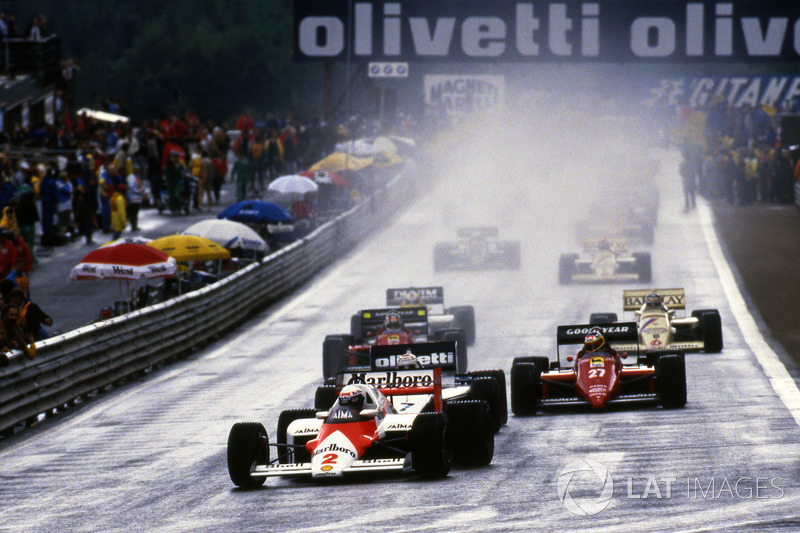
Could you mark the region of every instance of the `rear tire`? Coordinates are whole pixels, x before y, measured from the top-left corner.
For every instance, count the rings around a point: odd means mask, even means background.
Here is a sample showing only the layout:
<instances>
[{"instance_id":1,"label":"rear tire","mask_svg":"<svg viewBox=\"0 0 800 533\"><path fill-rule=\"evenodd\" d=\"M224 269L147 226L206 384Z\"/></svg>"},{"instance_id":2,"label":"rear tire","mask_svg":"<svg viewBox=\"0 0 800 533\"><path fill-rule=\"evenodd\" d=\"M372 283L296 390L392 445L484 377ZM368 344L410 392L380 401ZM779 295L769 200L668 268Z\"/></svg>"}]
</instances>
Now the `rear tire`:
<instances>
[{"instance_id":1,"label":"rear tire","mask_svg":"<svg viewBox=\"0 0 800 533\"><path fill-rule=\"evenodd\" d=\"M650 253L634 253L633 255L635 262L635 270L638 274L639 278L639 282L646 283L651 282L652 276L651 261L651 257Z\"/></svg>"},{"instance_id":2,"label":"rear tire","mask_svg":"<svg viewBox=\"0 0 800 533\"><path fill-rule=\"evenodd\" d=\"M467 345L466 334L463 329L448 329L442 331L440 339L445 342L454 341L456 342L456 373L467 373L468 363Z\"/></svg>"},{"instance_id":3,"label":"rear tire","mask_svg":"<svg viewBox=\"0 0 800 533\"><path fill-rule=\"evenodd\" d=\"M453 441L449 425L443 413L421 413L415 417L411 430L408 435L413 468L419 476L426 479L441 478L446 477L450 470L453 456Z\"/></svg>"},{"instance_id":4,"label":"rear tire","mask_svg":"<svg viewBox=\"0 0 800 533\"><path fill-rule=\"evenodd\" d=\"M474 307L470 305L466 305L462 306L456 306L448 309L448 313L454 315L454 326L465 331L467 344L471 346L475 343L476 336L475 315Z\"/></svg>"},{"instance_id":5,"label":"rear tire","mask_svg":"<svg viewBox=\"0 0 800 533\"><path fill-rule=\"evenodd\" d=\"M289 444L287 432L288 426L295 420L311 418L315 418L317 409L292 409L282 411L279 417L277 427L277 444ZM278 461L282 464L306 462L310 462L310 455L304 450L296 450L292 448L283 448L279 447L279 454Z\"/></svg>"},{"instance_id":6,"label":"rear tire","mask_svg":"<svg viewBox=\"0 0 800 533\"><path fill-rule=\"evenodd\" d=\"M685 368L685 362L683 354L662 354L655 363L657 383L657 389L661 397L661 402L664 408L680 408L684 407L687 401L687 394Z\"/></svg>"},{"instance_id":7,"label":"rear tire","mask_svg":"<svg viewBox=\"0 0 800 533\"><path fill-rule=\"evenodd\" d=\"M269 446L267 433L263 425L257 422L239 422L234 424L230 431L227 444L227 461L229 474L232 482L238 487L249 489L256 488L264 484L266 477L254 478L249 475L255 463L262 464L269 464Z\"/></svg>"},{"instance_id":8,"label":"rear tire","mask_svg":"<svg viewBox=\"0 0 800 533\"><path fill-rule=\"evenodd\" d=\"M454 456L457 463L469 466L485 466L491 463L494 450L494 434L491 421L491 409L485 401L473 400L449 402L446 407L446 414L453 430L455 445Z\"/></svg>"},{"instance_id":9,"label":"rear tire","mask_svg":"<svg viewBox=\"0 0 800 533\"><path fill-rule=\"evenodd\" d=\"M578 258L578 254L561 254L559 261L559 283L563 285L570 284L573 276L576 272L576 262Z\"/></svg>"},{"instance_id":10,"label":"rear tire","mask_svg":"<svg viewBox=\"0 0 800 533\"><path fill-rule=\"evenodd\" d=\"M436 243L434 249L434 271L436 272L446 270L450 267L450 247L448 243Z\"/></svg>"},{"instance_id":11,"label":"rear tire","mask_svg":"<svg viewBox=\"0 0 800 533\"><path fill-rule=\"evenodd\" d=\"M540 380L541 370L535 362L518 361L512 364L511 373L511 408L513 413L517 416L529 416L537 413L541 397L541 384Z\"/></svg>"},{"instance_id":12,"label":"rear tire","mask_svg":"<svg viewBox=\"0 0 800 533\"><path fill-rule=\"evenodd\" d=\"M499 432L503 424L502 405L498 381L493 377L477 377L470 382L470 393L469 397L474 400L483 401L487 403L490 409L490 423L493 433Z\"/></svg>"},{"instance_id":13,"label":"rear tire","mask_svg":"<svg viewBox=\"0 0 800 533\"><path fill-rule=\"evenodd\" d=\"M500 410L502 414L502 423L503 425L507 424L508 418L508 405L507 384L505 371L498 369L494 370L482 370L469 372L468 375L474 377L489 377L493 378L497 381L499 392L500 406Z\"/></svg>"},{"instance_id":14,"label":"rear tire","mask_svg":"<svg viewBox=\"0 0 800 533\"><path fill-rule=\"evenodd\" d=\"M328 411L337 398L336 387L333 385L323 385L317 387L315 394L315 409L319 411Z\"/></svg>"},{"instance_id":15,"label":"rear tire","mask_svg":"<svg viewBox=\"0 0 800 533\"><path fill-rule=\"evenodd\" d=\"M618 317L616 313L591 313L590 315L589 324L594 325L610 324L618 321Z\"/></svg>"},{"instance_id":16,"label":"rear tire","mask_svg":"<svg viewBox=\"0 0 800 533\"><path fill-rule=\"evenodd\" d=\"M328 379L334 377L341 372L347 367L347 356L349 345L347 339L351 336L343 335L329 335L325 337L323 344L323 379Z\"/></svg>"}]
</instances>

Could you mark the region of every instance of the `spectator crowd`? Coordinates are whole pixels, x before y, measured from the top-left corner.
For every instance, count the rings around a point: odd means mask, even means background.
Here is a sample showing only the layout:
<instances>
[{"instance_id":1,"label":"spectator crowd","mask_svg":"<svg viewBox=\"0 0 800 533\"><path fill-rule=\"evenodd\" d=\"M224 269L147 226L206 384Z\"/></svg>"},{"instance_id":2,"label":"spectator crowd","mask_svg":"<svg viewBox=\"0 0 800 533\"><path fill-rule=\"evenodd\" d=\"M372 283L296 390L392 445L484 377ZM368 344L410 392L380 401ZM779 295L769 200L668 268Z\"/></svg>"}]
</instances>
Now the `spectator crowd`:
<instances>
[{"instance_id":1,"label":"spectator crowd","mask_svg":"<svg viewBox=\"0 0 800 533\"><path fill-rule=\"evenodd\" d=\"M695 207L696 193L709 199L726 201L732 205L748 205L756 202L769 203L790 203L794 201L794 186L800 179L800 156L790 147L780 146L779 117L775 110L767 106L757 107L748 105L733 107L720 97L706 110L683 108L679 111L689 133L683 136L680 172L685 200L684 207L687 211Z\"/></svg>"}]
</instances>

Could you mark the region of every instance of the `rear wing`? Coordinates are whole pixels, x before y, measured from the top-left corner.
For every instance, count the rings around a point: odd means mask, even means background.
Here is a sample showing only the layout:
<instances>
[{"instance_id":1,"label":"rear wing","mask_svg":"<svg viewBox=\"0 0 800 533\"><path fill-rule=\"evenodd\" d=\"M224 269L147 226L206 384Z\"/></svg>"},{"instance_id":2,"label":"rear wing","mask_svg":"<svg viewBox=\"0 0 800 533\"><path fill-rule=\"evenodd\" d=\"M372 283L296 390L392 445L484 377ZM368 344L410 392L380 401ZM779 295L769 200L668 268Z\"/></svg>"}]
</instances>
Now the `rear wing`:
<instances>
[{"instance_id":1,"label":"rear wing","mask_svg":"<svg viewBox=\"0 0 800 533\"><path fill-rule=\"evenodd\" d=\"M424 369L431 368L439 368L445 371L456 371L456 341L439 341L414 344L374 345L370 348L370 368L374 371L397 370L398 357L409 353L413 354Z\"/></svg>"},{"instance_id":2,"label":"rear wing","mask_svg":"<svg viewBox=\"0 0 800 533\"><path fill-rule=\"evenodd\" d=\"M422 300L422 305L440 304L444 305L444 289L440 286L434 286L432 287L419 287L397 288L389 288L386 292L386 305L397 307L410 305L407 299L408 292L416 292Z\"/></svg>"},{"instance_id":3,"label":"rear wing","mask_svg":"<svg viewBox=\"0 0 800 533\"><path fill-rule=\"evenodd\" d=\"M582 345L588 332L597 329L602 333L607 343L613 347L616 344L634 345L638 347L638 342L639 336L636 322L613 322L615 323L602 324L561 325L557 327L557 346L559 367L561 365L561 346L568 345ZM574 355L579 351L578 349L568 352L568 355Z\"/></svg>"},{"instance_id":4,"label":"rear wing","mask_svg":"<svg viewBox=\"0 0 800 533\"><path fill-rule=\"evenodd\" d=\"M394 308L368 309L360 311L361 327L361 339L370 339L375 337L378 330L383 327L384 320L388 312L395 312L399 314L405 327L409 330L414 338L427 338L428 330L428 320L427 307L423 306L416 307Z\"/></svg>"},{"instance_id":5,"label":"rear wing","mask_svg":"<svg viewBox=\"0 0 800 533\"><path fill-rule=\"evenodd\" d=\"M442 380L441 376L442 370L439 366L434 368L423 369L350 372L345 372L337 375L336 380L337 391L349 384L365 384L375 386L385 397L429 394L433 394L435 412L442 412Z\"/></svg>"},{"instance_id":6,"label":"rear wing","mask_svg":"<svg viewBox=\"0 0 800 533\"><path fill-rule=\"evenodd\" d=\"M486 238L499 236L497 227L459 227L457 230L457 235L459 238L480 237Z\"/></svg>"},{"instance_id":7,"label":"rear wing","mask_svg":"<svg viewBox=\"0 0 800 533\"><path fill-rule=\"evenodd\" d=\"M632 311L639 310L644 305L646 296L652 292L659 294L663 299L665 306L669 309L685 309L685 294L683 288L670 288L666 289L655 289L649 290L645 289L639 290L623 290L623 311Z\"/></svg>"}]
</instances>

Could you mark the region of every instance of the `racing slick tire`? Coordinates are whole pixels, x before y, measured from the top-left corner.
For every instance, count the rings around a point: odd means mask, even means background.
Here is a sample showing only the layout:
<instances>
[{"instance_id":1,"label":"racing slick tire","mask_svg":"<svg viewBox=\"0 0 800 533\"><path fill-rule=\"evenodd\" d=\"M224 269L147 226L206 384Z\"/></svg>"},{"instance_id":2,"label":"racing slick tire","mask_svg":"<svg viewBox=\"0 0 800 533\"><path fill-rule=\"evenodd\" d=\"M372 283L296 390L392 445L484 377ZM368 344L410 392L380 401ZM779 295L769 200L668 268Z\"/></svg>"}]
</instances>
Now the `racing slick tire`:
<instances>
[{"instance_id":1,"label":"racing slick tire","mask_svg":"<svg viewBox=\"0 0 800 533\"><path fill-rule=\"evenodd\" d=\"M494 431L492 430L491 409L487 402L478 400L465 400L447 403L445 411L453 429L454 447L454 458L457 463L469 466L485 466L491 463L494 451Z\"/></svg>"},{"instance_id":2,"label":"racing slick tire","mask_svg":"<svg viewBox=\"0 0 800 533\"><path fill-rule=\"evenodd\" d=\"M288 437L287 433L288 427L295 420L301 419L316 418L317 409L307 409L292 409L282 411L279 417L277 427L277 445L288 444ZM310 457L307 451L279 447L279 452L278 461L282 464L306 462L310 462Z\"/></svg>"},{"instance_id":3,"label":"racing slick tire","mask_svg":"<svg viewBox=\"0 0 800 533\"><path fill-rule=\"evenodd\" d=\"M661 399L662 406L666 408L680 408L685 406L687 399L687 393L684 355L681 353L669 353L660 355L656 362L657 390Z\"/></svg>"},{"instance_id":4,"label":"racing slick tire","mask_svg":"<svg viewBox=\"0 0 800 533\"><path fill-rule=\"evenodd\" d=\"M618 315L615 313L611 312L612 313L591 313L589 320L590 325L610 324L618 321Z\"/></svg>"},{"instance_id":5,"label":"racing slick tire","mask_svg":"<svg viewBox=\"0 0 800 533\"><path fill-rule=\"evenodd\" d=\"M722 351L723 347L723 340L721 323L721 319L718 310L714 309L702 309L692 311L692 316L699 319L699 331L703 340L704 346L704 351L708 353L718 353Z\"/></svg>"},{"instance_id":6,"label":"racing slick tire","mask_svg":"<svg viewBox=\"0 0 800 533\"><path fill-rule=\"evenodd\" d=\"M509 269L518 270L521 265L521 256L520 243L515 241L507 243L505 251L505 259L504 266Z\"/></svg>"},{"instance_id":7,"label":"racing slick tire","mask_svg":"<svg viewBox=\"0 0 800 533\"><path fill-rule=\"evenodd\" d=\"M476 336L475 315L474 307L470 305L465 305L461 306L456 306L448 309L448 313L454 315L454 326L457 328L463 329L466 335L467 344L470 346L474 345Z\"/></svg>"},{"instance_id":8,"label":"racing slick tire","mask_svg":"<svg viewBox=\"0 0 800 533\"><path fill-rule=\"evenodd\" d=\"M315 394L315 409L319 411L325 411L329 410L337 398L336 387L333 385L323 385L317 387Z\"/></svg>"},{"instance_id":9,"label":"racing slick tire","mask_svg":"<svg viewBox=\"0 0 800 533\"><path fill-rule=\"evenodd\" d=\"M327 335L323 342L323 379L329 379L345 369L347 365L347 354L349 346L350 335Z\"/></svg>"},{"instance_id":10,"label":"racing slick tire","mask_svg":"<svg viewBox=\"0 0 800 533\"><path fill-rule=\"evenodd\" d=\"M264 484L266 477L253 478L250 474L254 463L269 464L269 445L267 433L263 425L258 422L237 422L232 427L229 434L227 445L227 459L228 469L231 481L238 487L249 489L256 488Z\"/></svg>"},{"instance_id":11,"label":"racing slick tire","mask_svg":"<svg viewBox=\"0 0 800 533\"><path fill-rule=\"evenodd\" d=\"M362 328L361 313L351 315L350 326L350 333L353 339L354 339L353 344L355 344L355 339L358 339L361 343Z\"/></svg>"},{"instance_id":12,"label":"racing slick tire","mask_svg":"<svg viewBox=\"0 0 800 533\"><path fill-rule=\"evenodd\" d=\"M652 281L651 257L650 253L633 253L635 264L634 268L639 278L639 282L648 283Z\"/></svg>"},{"instance_id":13,"label":"racing slick tire","mask_svg":"<svg viewBox=\"0 0 800 533\"><path fill-rule=\"evenodd\" d=\"M491 370L482 370L469 372L468 375L474 378L485 377L494 378L498 385L499 392L500 410L502 414L502 424L505 425L508 420L508 402L506 386L507 386L505 371L501 369L493 369Z\"/></svg>"},{"instance_id":14,"label":"racing slick tire","mask_svg":"<svg viewBox=\"0 0 800 533\"><path fill-rule=\"evenodd\" d=\"M578 254L562 254L559 259L559 283L563 285L572 283L572 276L576 273L576 263L578 259Z\"/></svg>"},{"instance_id":15,"label":"racing slick tire","mask_svg":"<svg viewBox=\"0 0 800 533\"><path fill-rule=\"evenodd\" d=\"M515 416L528 416L533 415L537 412L541 398L542 390L540 378L541 374L541 370L536 363L524 361L517 361L512 364L511 373L511 409Z\"/></svg>"},{"instance_id":16,"label":"racing slick tire","mask_svg":"<svg viewBox=\"0 0 800 533\"><path fill-rule=\"evenodd\" d=\"M435 272L446 270L450 267L450 247L449 243L440 243L435 243L433 256L434 268Z\"/></svg>"},{"instance_id":17,"label":"racing slick tire","mask_svg":"<svg viewBox=\"0 0 800 533\"><path fill-rule=\"evenodd\" d=\"M456 373L466 373L468 368L467 337L465 331L462 329L446 329L441 332L440 340L445 342L452 341L456 341Z\"/></svg>"},{"instance_id":18,"label":"racing slick tire","mask_svg":"<svg viewBox=\"0 0 800 533\"><path fill-rule=\"evenodd\" d=\"M540 372L546 372L550 367L550 363L549 358L542 356L524 356L520 357L515 357L512 362L512 367L516 364L521 362L532 363L536 365Z\"/></svg>"},{"instance_id":19,"label":"racing slick tire","mask_svg":"<svg viewBox=\"0 0 800 533\"><path fill-rule=\"evenodd\" d=\"M499 388L499 384L494 377L475 377L470 383L470 393L469 397L474 400L483 401L487 403L490 409L490 424L494 433L499 432L503 424L502 407L502 402Z\"/></svg>"},{"instance_id":20,"label":"racing slick tire","mask_svg":"<svg viewBox=\"0 0 800 533\"><path fill-rule=\"evenodd\" d=\"M443 413L421 413L415 417L408 436L413 468L420 477L429 479L446 477L450 470L453 457L453 438L449 423Z\"/></svg>"}]
</instances>

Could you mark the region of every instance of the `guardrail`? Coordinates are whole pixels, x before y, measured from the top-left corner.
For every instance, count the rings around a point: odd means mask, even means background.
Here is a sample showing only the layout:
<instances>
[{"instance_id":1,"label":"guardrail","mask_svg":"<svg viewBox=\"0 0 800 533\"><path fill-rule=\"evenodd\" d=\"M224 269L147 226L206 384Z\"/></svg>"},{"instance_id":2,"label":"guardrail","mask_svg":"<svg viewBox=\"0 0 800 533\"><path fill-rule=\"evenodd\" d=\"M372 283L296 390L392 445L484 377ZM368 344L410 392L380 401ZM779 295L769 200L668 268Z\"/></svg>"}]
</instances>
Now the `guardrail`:
<instances>
[{"instance_id":1,"label":"guardrail","mask_svg":"<svg viewBox=\"0 0 800 533\"><path fill-rule=\"evenodd\" d=\"M307 281L319 270L337 260L342 253L405 206L414 188L413 177L406 177L401 173L349 211L320 227L306 237L211 285L176 298L114 318L87 326L37 343L37 353L34 360L28 360L18 351L10 355L10 366L0 369L0 432L11 432L16 425L69 403L76 399L186 353L229 330L234 323L276 301ZM214 320L206 321L202 317L214 316Z\"/></svg>"}]
</instances>

